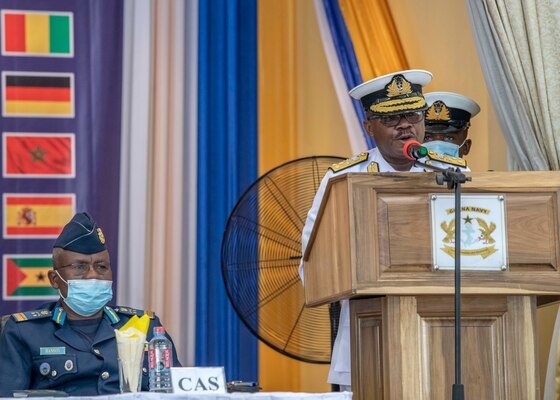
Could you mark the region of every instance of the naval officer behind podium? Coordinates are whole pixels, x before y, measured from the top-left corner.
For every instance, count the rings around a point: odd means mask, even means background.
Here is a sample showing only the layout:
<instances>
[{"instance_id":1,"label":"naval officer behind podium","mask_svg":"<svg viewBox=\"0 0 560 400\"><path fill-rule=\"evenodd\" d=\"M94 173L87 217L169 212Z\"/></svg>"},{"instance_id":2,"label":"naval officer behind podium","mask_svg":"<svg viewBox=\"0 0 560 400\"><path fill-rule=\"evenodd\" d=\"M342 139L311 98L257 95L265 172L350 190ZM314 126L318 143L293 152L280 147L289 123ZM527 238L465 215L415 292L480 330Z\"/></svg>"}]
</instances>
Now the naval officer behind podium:
<instances>
[{"instance_id":1,"label":"naval officer behind podium","mask_svg":"<svg viewBox=\"0 0 560 400\"><path fill-rule=\"evenodd\" d=\"M352 97L359 100L366 113L366 118L363 122L366 132L374 138L377 147L332 166L323 178L308 214L302 234L302 254L304 254L328 181L331 177L350 172L422 172L423 168L415 167L413 161L404 156L403 147L406 142L412 140L422 142L424 138L424 112L428 107L422 93L423 86L430 82L432 76L431 72L420 70L409 70L390 74L373 79L358 86L349 92ZM351 391L350 344L350 324L348 300L342 300L339 328L335 341L331 359L331 365L328 377L328 383L338 384L343 391ZM303 280L303 261L300 265L300 275Z\"/></svg>"},{"instance_id":2,"label":"naval officer behind podium","mask_svg":"<svg viewBox=\"0 0 560 400\"><path fill-rule=\"evenodd\" d=\"M148 314L151 319L147 338L148 342L153 337L153 327L162 325L159 319L151 313L126 307L113 307L106 305L112 298L112 274L109 255L102 231L87 213L79 213L66 225L53 245L53 270L49 271L49 279L52 287L59 290L60 299L35 310L13 314L7 322L0 339L0 397L11 397L13 390L30 389L47 389L64 391L70 395L79 396L119 393L119 378L117 366L117 348L114 330L124 325L132 316ZM142 391L148 390L147 357L145 355L142 382ZM174 346L173 348L173 366L180 366Z\"/></svg>"}]
</instances>

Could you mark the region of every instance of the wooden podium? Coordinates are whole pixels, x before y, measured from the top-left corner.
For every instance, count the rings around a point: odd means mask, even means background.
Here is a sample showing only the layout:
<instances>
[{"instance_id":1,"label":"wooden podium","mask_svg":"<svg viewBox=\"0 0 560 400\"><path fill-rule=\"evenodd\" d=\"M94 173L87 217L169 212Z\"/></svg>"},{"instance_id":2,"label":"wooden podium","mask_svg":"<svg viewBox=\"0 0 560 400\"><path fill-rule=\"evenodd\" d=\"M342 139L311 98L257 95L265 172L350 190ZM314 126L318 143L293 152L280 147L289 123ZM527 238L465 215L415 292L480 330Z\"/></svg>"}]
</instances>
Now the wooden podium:
<instances>
[{"instance_id":1,"label":"wooden podium","mask_svg":"<svg viewBox=\"0 0 560 400\"><path fill-rule=\"evenodd\" d=\"M451 399L451 389L454 382L454 271L434 270L432 263L430 200L432 194L454 194L445 187L436 184L435 173L386 173L382 174L350 173L330 180L304 258L306 305L315 306L346 298L350 300L351 330L352 387L355 399L423 399L428 400ZM473 180L461 186L463 194L490 193L504 194L509 266L505 271L462 271L462 377L466 399L540 399L536 327L536 305L558 300L560 293L560 172L468 172Z\"/></svg>"}]
</instances>

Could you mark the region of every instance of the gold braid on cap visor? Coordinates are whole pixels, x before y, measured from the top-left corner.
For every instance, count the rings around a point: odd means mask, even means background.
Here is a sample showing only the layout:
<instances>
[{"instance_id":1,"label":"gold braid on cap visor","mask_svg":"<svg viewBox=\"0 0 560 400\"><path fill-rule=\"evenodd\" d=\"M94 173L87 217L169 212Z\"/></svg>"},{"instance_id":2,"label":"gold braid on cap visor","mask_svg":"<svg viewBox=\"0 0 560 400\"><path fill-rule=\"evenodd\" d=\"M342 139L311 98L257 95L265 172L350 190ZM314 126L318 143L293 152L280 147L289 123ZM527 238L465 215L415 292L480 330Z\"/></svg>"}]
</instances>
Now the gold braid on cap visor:
<instances>
[{"instance_id":1,"label":"gold braid on cap visor","mask_svg":"<svg viewBox=\"0 0 560 400\"><path fill-rule=\"evenodd\" d=\"M426 107L426 103L425 98L418 96L400 99L396 99L384 101L374 104L370 106L370 111L381 114L403 111L416 110Z\"/></svg>"}]
</instances>

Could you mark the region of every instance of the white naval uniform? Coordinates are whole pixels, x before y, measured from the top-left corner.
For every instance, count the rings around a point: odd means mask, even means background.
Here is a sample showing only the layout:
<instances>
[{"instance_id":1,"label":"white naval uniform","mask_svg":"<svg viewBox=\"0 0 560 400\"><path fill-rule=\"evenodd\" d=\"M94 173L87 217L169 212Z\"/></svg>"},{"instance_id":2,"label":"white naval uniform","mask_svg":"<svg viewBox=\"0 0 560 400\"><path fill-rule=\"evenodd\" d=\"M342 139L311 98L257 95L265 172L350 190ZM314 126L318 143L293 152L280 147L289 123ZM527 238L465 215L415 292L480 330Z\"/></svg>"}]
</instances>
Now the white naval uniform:
<instances>
[{"instance_id":1,"label":"white naval uniform","mask_svg":"<svg viewBox=\"0 0 560 400\"><path fill-rule=\"evenodd\" d=\"M341 303L341 309L338 332L335 341L332 353L331 362L327 383L351 386L350 336L349 301L344 299ZM308 213L305 225L302 234L302 256L305 252L308 242L328 181L331 177L351 172L369 172L368 167L373 163L377 163L378 172L403 172L401 171L396 171L390 164L386 162L377 148L368 151L369 155L366 161L359 162L338 172L333 172L330 168L323 178L316 194L311 208ZM422 168L413 166L408 172L424 172ZM303 283L303 261L301 261L299 269L300 276Z\"/></svg>"}]
</instances>

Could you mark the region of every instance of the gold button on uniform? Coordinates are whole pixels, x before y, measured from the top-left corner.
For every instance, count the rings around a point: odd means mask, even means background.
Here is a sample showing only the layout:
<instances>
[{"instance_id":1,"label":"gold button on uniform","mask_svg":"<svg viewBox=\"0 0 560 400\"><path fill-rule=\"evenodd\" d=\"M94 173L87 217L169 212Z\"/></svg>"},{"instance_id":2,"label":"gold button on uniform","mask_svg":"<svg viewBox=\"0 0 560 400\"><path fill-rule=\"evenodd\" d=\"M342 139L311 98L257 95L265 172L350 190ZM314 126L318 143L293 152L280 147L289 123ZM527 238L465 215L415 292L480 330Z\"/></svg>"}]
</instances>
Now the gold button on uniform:
<instances>
[{"instance_id":1,"label":"gold button on uniform","mask_svg":"<svg viewBox=\"0 0 560 400\"><path fill-rule=\"evenodd\" d=\"M107 380L109 378L110 374L106 371L104 371L101 375L101 377L103 380Z\"/></svg>"}]
</instances>

